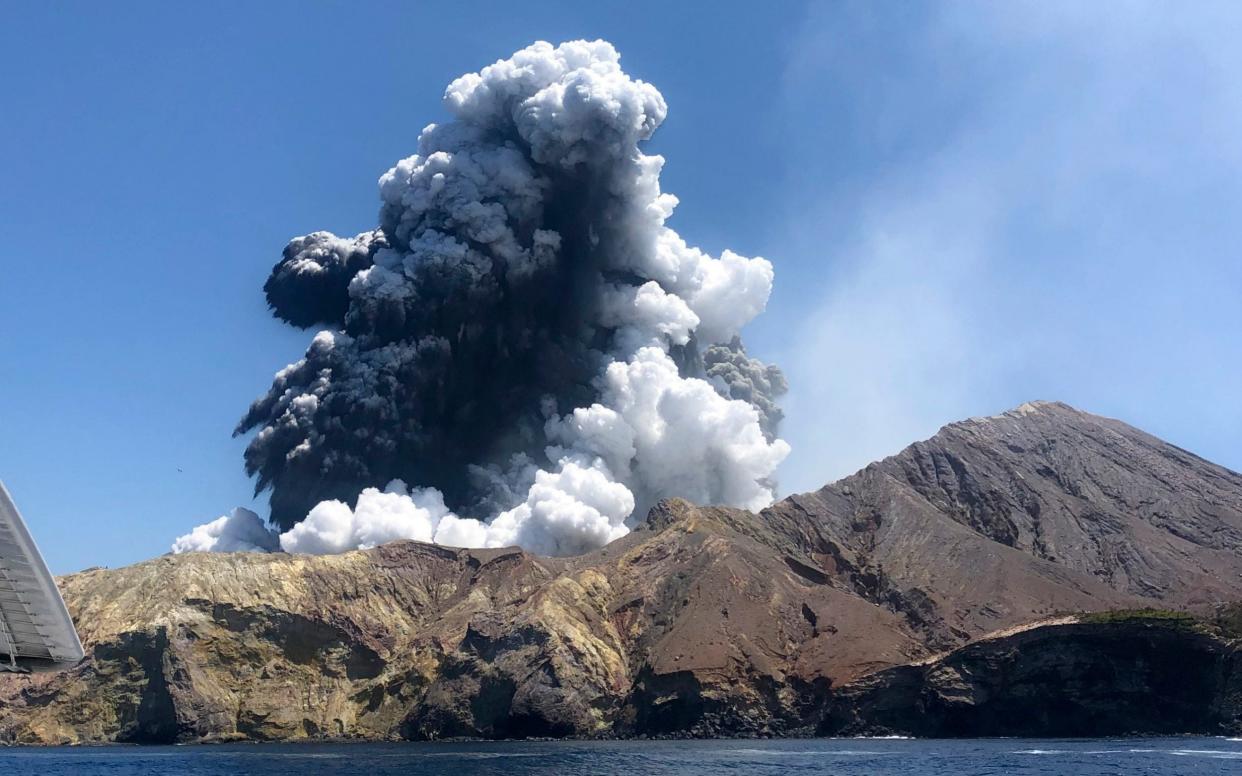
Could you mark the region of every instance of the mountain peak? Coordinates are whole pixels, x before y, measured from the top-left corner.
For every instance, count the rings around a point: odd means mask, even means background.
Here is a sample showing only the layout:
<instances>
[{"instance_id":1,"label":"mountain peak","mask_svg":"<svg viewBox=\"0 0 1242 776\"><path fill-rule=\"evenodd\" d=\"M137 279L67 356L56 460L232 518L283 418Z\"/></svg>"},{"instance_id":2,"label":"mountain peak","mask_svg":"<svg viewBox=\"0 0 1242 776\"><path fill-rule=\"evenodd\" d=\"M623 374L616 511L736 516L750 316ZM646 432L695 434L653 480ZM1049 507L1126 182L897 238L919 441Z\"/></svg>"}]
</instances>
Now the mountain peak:
<instances>
[{"instance_id":1,"label":"mountain peak","mask_svg":"<svg viewBox=\"0 0 1242 776\"><path fill-rule=\"evenodd\" d=\"M982 542L969 551L975 554L1016 551L1026 556L1019 565L1032 560L1059 567L1057 575L1074 574L1079 588L1102 584L1123 595L1146 597L1180 605L1205 604L1228 599L1242 589L1242 475L1209 462L1120 421L1083 412L1061 402L1033 401L1001 414L949 424L937 434L824 489L850 501L852 510L865 509L884 517L867 542L897 541L898 533L910 531L903 541ZM918 562L934 566L939 548L931 547ZM1048 569L1030 568L1037 577ZM956 536L963 529L976 538Z\"/></svg>"},{"instance_id":2,"label":"mountain peak","mask_svg":"<svg viewBox=\"0 0 1242 776\"><path fill-rule=\"evenodd\" d=\"M1004 415L1016 415L1023 416L1047 412L1056 413L1087 414L1063 402L1043 400L1027 401L1012 410L1007 411Z\"/></svg>"},{"instance_id":3,"label":"mountain peak","mask_svg":"<svg viewBox=\"0 0 1242 776\"><path fill-rule=\"evenodd\" d=\"M965 424L991 423L996 421L1029 419L1033 417L1041 417L1049 419L1058 418L1065 420L1087 418L1102 420L1105 419L1083 411L1063 402L1044 400L1031 400L1023 403L1011 409L989 416L978 416L948 424L945 428Z\"/></svg>"}]
</instances>

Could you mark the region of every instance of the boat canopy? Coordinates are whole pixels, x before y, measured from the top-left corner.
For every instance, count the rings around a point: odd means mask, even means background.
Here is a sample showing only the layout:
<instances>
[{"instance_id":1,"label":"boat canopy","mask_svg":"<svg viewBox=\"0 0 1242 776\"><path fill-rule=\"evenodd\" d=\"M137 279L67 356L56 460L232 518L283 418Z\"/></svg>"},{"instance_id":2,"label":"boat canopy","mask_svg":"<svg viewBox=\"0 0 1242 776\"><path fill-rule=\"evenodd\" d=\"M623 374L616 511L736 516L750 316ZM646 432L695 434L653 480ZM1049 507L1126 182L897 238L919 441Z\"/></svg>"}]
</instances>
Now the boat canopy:
<instances>
[{"instance_id":1,"label":"boat canopy","mask_svg":"<svg viewBox=\"0 0 1242 776\"><path fill-rule=\"evenodd\" d=\"M78 663L85 655L73 623L52 576L7 489L0 482L0 654L7 659L8 667L17 666L17 658L30 658L37 662Z\"/></svg>"}]
</instances>

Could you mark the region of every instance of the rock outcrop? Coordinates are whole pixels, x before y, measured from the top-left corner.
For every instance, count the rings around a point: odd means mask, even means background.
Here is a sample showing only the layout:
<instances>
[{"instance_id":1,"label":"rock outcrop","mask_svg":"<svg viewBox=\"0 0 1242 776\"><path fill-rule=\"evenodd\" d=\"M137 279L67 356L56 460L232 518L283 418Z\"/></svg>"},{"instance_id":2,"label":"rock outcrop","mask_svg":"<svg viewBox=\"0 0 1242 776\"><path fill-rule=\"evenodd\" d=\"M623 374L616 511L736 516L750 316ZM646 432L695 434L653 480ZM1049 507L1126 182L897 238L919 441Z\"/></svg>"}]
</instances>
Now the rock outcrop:
<instances>
[{"instance_id":1,"label":"rock outcrop","mask_svg":"<svg viewBox=\"0 0 1242 776\"><path fill-rule=\"evenodd\" d=\"M1137 612L1114 618L1072 618L973 643L933 660L881 671L835 689L818 731L824 735L908 735L922 737L993 736L1047 737L1202 734L1236 733L1242 726L1242 644L1205 622L1164 612Z\"/></svg>"},{"instance_id":2,"label":"rock outcrop","mask_svg":"<svg viewBox=\"0 0 1242 776\"><path fill-rule=\"evenodd\" d=\"M950 735L1157 730L1150 716L1108 717L1107 709L1172 699L1180 732L1227 729L1238 693L1233 641L1192 627L1135 632L1113 622L1047 626L998 638L987 634L1065 613L1158 607L1206 611L1242 596L1242 477L1124 425L1042 402L991 418L950 425L931 439L812 494L791 497L760 513L663 501L630 535L586 556L550 560L515 549L465 551L407 541L335 556L200 554L166 556L117 570L87 570L59 580L89 657L68 672L0 676L0 741L28 743L557 736L781 735L878 730ZM1170 694L1166 672L1180 665L1195 673ZM1218 710L1194 717L1195 702Z\"/></svg>"}]
</instances>

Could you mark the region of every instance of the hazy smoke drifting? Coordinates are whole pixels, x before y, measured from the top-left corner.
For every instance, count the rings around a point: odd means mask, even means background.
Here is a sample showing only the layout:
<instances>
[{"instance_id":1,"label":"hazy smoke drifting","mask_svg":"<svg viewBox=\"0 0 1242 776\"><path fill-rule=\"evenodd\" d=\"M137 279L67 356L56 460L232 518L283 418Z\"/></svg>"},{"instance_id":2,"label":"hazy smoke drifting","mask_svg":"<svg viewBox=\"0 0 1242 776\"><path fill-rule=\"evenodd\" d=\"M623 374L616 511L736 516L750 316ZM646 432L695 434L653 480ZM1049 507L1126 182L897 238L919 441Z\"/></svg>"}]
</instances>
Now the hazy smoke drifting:
<instances>
[{"instance_id":1,"label":"hazy smoke drifting","mask_svg":"<svg viewBox=\"0 0 1242 776\"><path fill-rule=\"evenodd\" d=\"M287 552L335 552L404 537L465 546L518 544L549 555L583 552L625 534L627 517L668 495L757 509L771 502L771 476L789 447L776 437L780 414L774 400L786 387L780 371L746 356L738 332L766 306L774 273L768 261L727 252L716 259L692 247L665 225L677 201L658 187L663 159L638 150L667 115L663 98L653 86L626 76L610 43L577 41L555 47L541 42L449 85L443 101L454 120L422 130L416 153L380 177L380 229L344 239L322 231L291 241L263 289L276 316L298 327L321 325L304 358L282 370L237 426L239 434L257 429L244 458L259 490L271 489L272 518Z\"/></svg>"}]
</instances>

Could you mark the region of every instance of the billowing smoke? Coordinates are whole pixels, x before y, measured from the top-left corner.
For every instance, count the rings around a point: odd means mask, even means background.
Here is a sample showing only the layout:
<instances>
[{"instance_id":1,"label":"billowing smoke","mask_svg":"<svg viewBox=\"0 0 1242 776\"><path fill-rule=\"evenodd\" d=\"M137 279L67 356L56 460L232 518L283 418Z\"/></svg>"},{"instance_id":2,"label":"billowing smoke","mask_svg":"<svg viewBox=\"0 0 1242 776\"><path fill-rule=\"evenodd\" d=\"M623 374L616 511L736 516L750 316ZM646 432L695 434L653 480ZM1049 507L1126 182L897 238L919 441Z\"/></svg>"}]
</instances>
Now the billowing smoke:
<instances>
[{"instance_id":1,"label":"billowing smoke","mask_svg":"<svg viewBox=\"0 0 1242 776\"><path fill-rule=\"evenodd\" d=\"M518 545L545 554L578 554L625 534L627 520L667 495L756 509L772 502L772 474L789 449L777 436L784 379L779 370L747 356L739 332L766 305L774 275L769 261L725 252L717 259L687 244L665 224L678 200L658 187L663 158L639 151L666 116L666 103L654 86L626 76L610 43L577 41L555 46L541 42L449 85L443 101L454 119L422 130L416 152L379 178L379 228L348 239L320 231L291 241L263 289L275 316L297 327L321 326L303 359L282 369L236 428L238 435L257 430L244 455L258 492L271 490L271 519L287 552L336 552L405 537L463 546ZM183 536L178 547L201 549Z\"/></svg>"},{"instance_id":2,"label":"billowing smoke","mask_svg":"<svg viewBox=\"0 0 1242 776\"><path fill-rule=\"evenodd\" d=\"M706 348L703 358L705 375L723 395L752 404L760 412L760 425L767 439L772 440L776 438L783 415L775 399L787 391L788 386L784 375L778 367L766 364L748 356L738 336L729 343L712 345Z\"/></svg>"},{"instance_id":3,"label":"billowing smoke","mask_svg":"<svg viewBox=\"0 0 1242 776\"><path fill-rule=\"evenodd\" d=\"M171 547L174 553L196 551L237 552L272 552L281 546L277 536L265 526L262 519L253 511L239 507L233 509L229 514L195 528L189 533L178 538Z\"/></svg>"}]
</instances>

